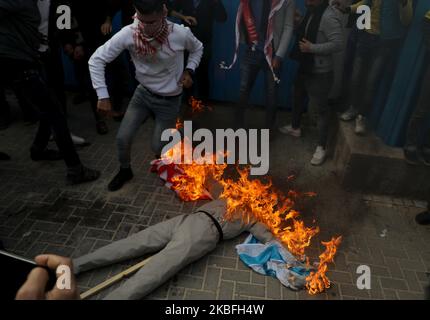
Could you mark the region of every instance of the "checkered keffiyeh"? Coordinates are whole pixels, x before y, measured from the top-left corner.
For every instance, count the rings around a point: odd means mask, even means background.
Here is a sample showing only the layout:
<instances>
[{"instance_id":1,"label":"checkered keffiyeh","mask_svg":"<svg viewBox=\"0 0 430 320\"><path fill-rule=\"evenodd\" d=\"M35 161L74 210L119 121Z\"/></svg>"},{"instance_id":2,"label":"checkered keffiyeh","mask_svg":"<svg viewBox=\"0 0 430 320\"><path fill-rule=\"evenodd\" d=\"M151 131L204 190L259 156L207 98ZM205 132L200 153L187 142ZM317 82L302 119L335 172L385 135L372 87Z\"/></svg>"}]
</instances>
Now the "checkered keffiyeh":
<instances>
[{"instance_id":1,"label":"checkered keffiyeh","mask_svg":"<svg viewBox=\"0 0 430 320\"><path fill-rule=\"evenodd\" d=\"M147 35L146 31L149 27L145 25L139 18L138 13L134 17L135 22L134 31L133 37L136 50L139 55L146 56L154 56L157 52L157 47L153 42L160 44L161 46L166 45L170 48L169 40L168 39L171 29L168 24L166 18L161 19L160 21L153 26L149 28L153 29L155 28L153 35Z\"/></svg>"},{"instance_id":2,"label":"checkered keffiyeh","mask_svg":"<svg viewBox=\"0 0 430 320\"><path fill-rule=\"evenodd\" d=\"M240 40L240 24L244 21L247 32L248 39L253 47L256 47L258 36L255 29L254 20L250 11L250 0L241 0L239 6L236 19L236 27L235 31L236 35L235 54L231 65L227 66L224 61L220 63L220 68L229 70L234 66L237 60ZM280 82L280 80L275 73L272 66L273 54L274 51L273 46L274 18L275 13L281 9L285 2L290 0L271 0L271 9L269 14L266 38L264 46L264 53L269 66L276 82Z\"/></svg>"}]
</instances>

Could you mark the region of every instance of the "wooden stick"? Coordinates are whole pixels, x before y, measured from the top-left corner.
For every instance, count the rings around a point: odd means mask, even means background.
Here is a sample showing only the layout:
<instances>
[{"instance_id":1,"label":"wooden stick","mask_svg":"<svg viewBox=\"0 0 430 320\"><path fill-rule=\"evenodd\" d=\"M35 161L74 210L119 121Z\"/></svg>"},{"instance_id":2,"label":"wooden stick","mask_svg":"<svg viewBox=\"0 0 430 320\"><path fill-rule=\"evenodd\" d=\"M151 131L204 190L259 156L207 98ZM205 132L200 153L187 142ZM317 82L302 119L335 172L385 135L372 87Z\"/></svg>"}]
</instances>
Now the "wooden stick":
<instances>
[{"instance_id":1,"label":"wooden stick","mask_svg":"<svg viewBox=\"0 0 430 320\"><path fill-rule=\"evenodd\" d=\"M133 266L110 278L96 286L92 288L80 295L80 298L83 300L88 298L92 296L109 287L125 278L129 277L131 275L141 269L144 265L148 263L151 258L151 256L143 261Z\"/></svg>"}]
</instances>

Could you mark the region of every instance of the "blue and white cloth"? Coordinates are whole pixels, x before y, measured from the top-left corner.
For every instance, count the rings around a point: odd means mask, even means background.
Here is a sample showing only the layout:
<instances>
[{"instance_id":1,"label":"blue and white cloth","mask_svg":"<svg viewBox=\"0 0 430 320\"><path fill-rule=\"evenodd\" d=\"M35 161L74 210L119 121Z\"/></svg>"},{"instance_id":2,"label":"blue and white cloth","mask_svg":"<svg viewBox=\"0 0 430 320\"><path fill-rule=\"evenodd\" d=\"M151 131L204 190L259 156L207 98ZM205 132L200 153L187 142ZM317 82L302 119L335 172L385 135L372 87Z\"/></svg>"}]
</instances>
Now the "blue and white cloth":
<instances>
[{"instance_id":1,"label":"blue and white cloth","mask_svg":"<svg viewBox=\"0 0 430 320\"><path fill-rule=\"evenodd\" d=\"M240 258L245 264L258 273L264 275L271 276L278 279L283 285L294 290L300 290L304 288L306 284L306 278L310 273L311 270L298 260L278 241L271 241L265 244L260 243L251 233L243 244L236 245L236 249Z\"/></svg>"}]
</instances>

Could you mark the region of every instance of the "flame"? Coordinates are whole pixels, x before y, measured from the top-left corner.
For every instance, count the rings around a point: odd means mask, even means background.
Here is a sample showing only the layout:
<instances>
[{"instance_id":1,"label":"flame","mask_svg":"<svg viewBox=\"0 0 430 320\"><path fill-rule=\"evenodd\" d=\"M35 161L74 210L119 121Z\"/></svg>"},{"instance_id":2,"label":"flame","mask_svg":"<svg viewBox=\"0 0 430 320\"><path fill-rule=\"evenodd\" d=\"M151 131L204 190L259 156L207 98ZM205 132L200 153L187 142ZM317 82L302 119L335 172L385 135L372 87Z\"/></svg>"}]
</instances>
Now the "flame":
<instances>
[{"instance_id":1,"label":"flame","mask_svg":"<svg viewBox=\"0 0 430 320\"><path fill-rule=\"evenodd\" d=\"M317 271L310 274L306 279L307 283L306 286L308 290L309 294L314 295L322 292L330 287L331 283L326 274L328 270L328 264L334 262L334 257L341 242L342 237L332 238L332 240L328 242L321 242L327 249L319 256L320 260Z\"/></svg>"},{"instance_id":2,"label":"flame","mask_svg":"<svg viewBox=\"0 0 430 320\"><path fill-rule=\"evenodd\" d=\"M238 169L240 177L236 182L230 179L220 181L224 188L221 198L226 199L227 203L227 212L225 218L228 220L243 219L246 221L250 221L254 219L266 225L279 240L288 247L289 251L301 260L305 260L305 250L310 244L312 239L319 231L319 227L306 227L303 221L298 219L300 215L297 211L293 210L294 200L290 195L296 193L290 192L288 197L284 197L273 191L272 182L264 183L259 180L249 180L249 169L242 170Z\"/></svg>"},{"instance_id":3,"label":"flame","mask_svg":"<svg viewBox=\"0 0 430 320\"><path fill-rule=\"evenodd\" d=\"M184 126L182 119L178 118L176 122L176 129L179 130L183 128Z\"/></svg>"},{"instance_id":4,"label":"flame","mask_svg":"<svg viewBox=\"0 0 430 320\"><path fill-rule=\"evenodd\" d=\"M302 194L292 190L285 196L275 191L271 179L265 183L257 179L250 179L249 169L242 170L238 168L239 178L235 180L231 179L224 179L223 175L227 165L219 165L214 161L205 161L208 159L215 160L214 155L206 155L204 159L193 159L191 164L183 164L182 160L186 152L192 152L192 145L185 140L177 144L162 157L166 159L173 160L184 174L176 176L172 179L173 187L183 201L194 201L209 195L206 188L207 180L211 177L222 185L224 190L220 197L226 200L227 206L227 211L224 218L230 221L241 219L245 221L257 221L266 225L276 238L288 248L290 252L310 268L309 258L305 256L305 250L310 246L312 238L321 231L318 226L307 227L300 217L300 213L292 208L296 205L294 200L303 195L313 198L317 193L310 192ZM326 251L320 255L320 261L316 272L311 272L307 279L306 287L311 295L319 293L330 287L330 281L326 275L329 263L332 263L338 247L341 241L341 237L322 243L326 247Z\"/></svg>"},{"instance_id":5,"label":"flame","mask_svg":"<svg viewBox=\"0 0 430 320\"><path fill-rule=\"evenodd\" d=\"M212 108L208 106L204 105L204 103L200 100L196 99L195 97L191 96L188 102L191 107L193 116L203 112L206 109L210 111L212 111Z\"/></svg>"},{"instance_id":6,"label":"flame","mask_svg":"<svg viewBox=\"0 0 430 320\"><path fill-rule=\"evenodd\" d=\"M185 153L192 154L192 148L191 143L187 143L186 139L176 145L165 154L161 158L166 161L171 161L175 163L183 173L172 178L173 189L175 190L180 198L185 201L195 201L205 197L210 197L210 195L206 188L206 184L208 177L212 177L217 180L220 180L227 165L225 164L211 164L216 163L214 155L208 155L207 160L203 159L193 159L191 164L184 164L183 160ZM213 161L206 161L210 159Z\"/></svg>"}]
</instances>

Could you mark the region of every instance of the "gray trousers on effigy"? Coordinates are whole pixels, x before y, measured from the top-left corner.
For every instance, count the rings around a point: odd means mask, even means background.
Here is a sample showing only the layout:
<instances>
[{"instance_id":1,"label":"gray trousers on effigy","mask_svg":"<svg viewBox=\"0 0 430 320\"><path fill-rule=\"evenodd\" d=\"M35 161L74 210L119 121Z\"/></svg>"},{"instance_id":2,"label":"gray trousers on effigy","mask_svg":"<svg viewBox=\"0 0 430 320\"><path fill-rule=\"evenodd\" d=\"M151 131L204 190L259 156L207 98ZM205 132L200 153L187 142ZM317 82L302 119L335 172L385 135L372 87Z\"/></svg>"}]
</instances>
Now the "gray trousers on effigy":
<instances>
[{"instance_id":1,"label":"gray trousers on effigy","mask_svg":"<svg viewBox=\"0 0 430 320\"><path fill-rule=\"evenodd\" d=\"M201 210L213 216L220 224L223 231L224 239L231 239L238 236L246 231L252 232L257 239L263 242L271 241L273 237L269 230L263 225L255 222L246 223L240 220L233 222L224 221L223 217L226 211L226 203L222 200L215 200L198 209L194 215L182 215L147 228L127 238L98 249L94 252L76 259L73 262L76 274L93 269L157 252L146 265L120 287L109 294L105 299L112 300L133 300L142 298L168 280L183 268L214 250L218 242L220 235L212 219L205 214Z\"/></svg>"}]
</instances>

